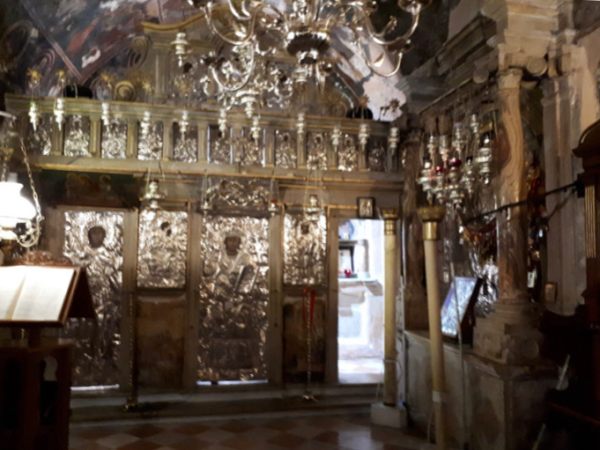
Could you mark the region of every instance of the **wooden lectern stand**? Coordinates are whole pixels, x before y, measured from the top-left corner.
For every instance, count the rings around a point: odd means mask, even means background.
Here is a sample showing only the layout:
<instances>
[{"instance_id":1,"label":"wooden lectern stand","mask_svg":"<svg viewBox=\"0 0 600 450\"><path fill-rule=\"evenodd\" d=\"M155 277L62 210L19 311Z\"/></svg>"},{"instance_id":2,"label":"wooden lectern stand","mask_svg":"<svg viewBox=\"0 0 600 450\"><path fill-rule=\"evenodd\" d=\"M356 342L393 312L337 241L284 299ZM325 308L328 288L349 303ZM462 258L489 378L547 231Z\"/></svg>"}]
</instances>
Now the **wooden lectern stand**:
<instances>
[{"instance_id":1,"label":"wooden lectern stand","mask_svg":"<svg viewBox=\"0 0 600 450\"><path fill-rule=\"evenodd\" d=\"M94 311L85 270L78 267L30 266L0 266L0 327L24 328L29 336L27 346L0 347L0 450L68 450L69 410L71 379L70 350L68 344L46 343L41 340L41 332L43 327L63 327L68 318L77 317L94 318Z\"/></svg>"}]
</instances>

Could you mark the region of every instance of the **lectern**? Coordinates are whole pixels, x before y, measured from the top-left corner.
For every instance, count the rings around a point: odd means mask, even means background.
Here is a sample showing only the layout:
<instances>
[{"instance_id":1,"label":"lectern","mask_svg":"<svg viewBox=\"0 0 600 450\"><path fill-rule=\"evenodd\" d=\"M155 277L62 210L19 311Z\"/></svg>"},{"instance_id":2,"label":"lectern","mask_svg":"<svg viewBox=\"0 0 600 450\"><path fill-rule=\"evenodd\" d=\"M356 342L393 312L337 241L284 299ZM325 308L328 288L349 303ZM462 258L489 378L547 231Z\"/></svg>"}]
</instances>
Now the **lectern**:
<instances>
[{"instance_id":1,"label":"lectern","mask_svg":"<svg viewBox=\"0 0 600 450\"><path fill-rule=\"evenodd\" d=\"M46 343L41 338L41 330L46 327L63 327L68 317L95 317L85 270L77 267L31 266L0 266L0 326L24 329L28 336L27 345L16 345L0 347L0 450L68 450L69 409L71 376L70 353L68 344Z\"/></svg>"}]
</instances>

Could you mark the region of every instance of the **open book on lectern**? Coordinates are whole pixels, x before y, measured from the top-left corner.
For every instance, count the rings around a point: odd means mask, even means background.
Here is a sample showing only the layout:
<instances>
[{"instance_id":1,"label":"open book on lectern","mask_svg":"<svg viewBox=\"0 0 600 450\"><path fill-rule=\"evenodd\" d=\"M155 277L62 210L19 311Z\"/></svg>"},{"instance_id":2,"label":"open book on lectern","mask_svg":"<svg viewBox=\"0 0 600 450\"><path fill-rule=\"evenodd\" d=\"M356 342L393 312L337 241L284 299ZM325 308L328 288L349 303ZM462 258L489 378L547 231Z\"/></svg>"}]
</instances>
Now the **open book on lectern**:
<instances>
[{"instance_id":1,"label":"open book on lectern","mask_svg":"<svg viewBox=\"0 0 600 450\"><path fill-rule=\"evenodd\" d=\"M23 266L0 266L0 325L7 326L63 326L68 317L95 317L85 270L79 267L63 266Z\"/></svg>"}]
</instances>

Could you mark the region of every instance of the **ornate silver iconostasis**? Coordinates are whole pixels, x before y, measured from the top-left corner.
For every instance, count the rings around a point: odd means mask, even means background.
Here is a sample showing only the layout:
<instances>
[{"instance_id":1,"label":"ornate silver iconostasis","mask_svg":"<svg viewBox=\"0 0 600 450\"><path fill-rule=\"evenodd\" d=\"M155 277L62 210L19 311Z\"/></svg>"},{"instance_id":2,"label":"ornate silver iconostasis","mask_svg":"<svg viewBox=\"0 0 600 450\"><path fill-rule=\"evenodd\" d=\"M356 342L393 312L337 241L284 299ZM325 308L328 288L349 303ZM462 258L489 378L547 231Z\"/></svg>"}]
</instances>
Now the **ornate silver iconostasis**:
<instances>
[{"instance_id":1,"label":"ornate silver iconostasis","mask_svg":"<svg viewBox=\"0 0 600 450\"><path fill-rule=\"evenodd\" d=\"M204 208L157 209L113 209L62 205L57 216L65 237L60 251L75 263L87 267L93 295L97 320L71 320L62 335L75 341L74 364L74 385L87 387L116 386L126 389L130 355L137 353L142 387L181 387L182 380L172 374L180 373L183 365L192 366L196 382L271 380L273 365L279 367L284 381L304 381L308 368L317 382L325 378L328 317L328 209L307 210L300 207L282 208L277 215L268 209L271 191L268 181L208 177ZM128 334L132 328L127 306L130 292L138 303L136 352L131 352ZM282 351L275 362L269 360L269 339L280 339ZM191 248L199 251L198 265L190 266ZM192 323L196 332L193 342L183 331ZM272 268L281 279L280 287L273 286ZM155 349L154 359L164 361L162 366L148 356L151 347ZM171 343L168 349L156 345L159 339ZM274 334L271 323L280 323L284 326ZM188 310L196 311L194 317L185 317ZM128 217L133 226L128 226L124 217ZM295 196L304 195L298 187ZM280 268L272 261L282 261ZM178 367L161 367L170 364Z\"/></svg>"}]
</instances>

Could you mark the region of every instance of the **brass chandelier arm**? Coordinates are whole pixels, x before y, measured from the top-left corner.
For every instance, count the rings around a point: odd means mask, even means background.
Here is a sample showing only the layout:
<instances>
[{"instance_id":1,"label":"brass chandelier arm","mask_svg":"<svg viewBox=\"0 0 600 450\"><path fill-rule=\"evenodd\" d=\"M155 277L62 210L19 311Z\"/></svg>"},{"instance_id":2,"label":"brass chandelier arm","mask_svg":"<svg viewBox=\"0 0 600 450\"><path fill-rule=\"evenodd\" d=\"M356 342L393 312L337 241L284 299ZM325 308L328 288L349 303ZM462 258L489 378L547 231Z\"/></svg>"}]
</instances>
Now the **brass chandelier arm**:
<instances>
[{"instance_id":1,"label":"brass chandelier arm","mask_svg":"<svg viewBox=\"0 0 600 450\"><path fill-rule=\"evenodd\" d=\"M231 93L239 90L244 88L249 82L251 78L254 73L256 59L255 58L255 51L253 47L254 46L250 46L251 54L249 65L249 68L245 76L239 84L231 86L229 86L220 79L219 74L214 66L211 66L210 69L211 75L220 88L224 91Z\"/></svg>"},{"instance_id":2,"label":"brass chandelier arm","mask_svg":"<svg viewBox=\"0 0 600 450\"><path fill-rule=\"evenodd\" d=\"M411 25L407 31L402 35L391 40L386 40L384 37L388 27L386 26L383 32L377 32L374 28L369 16L365 13L363 9L358 9L356 5L351 5L359 14L370 39L371 39L378 44L385 47L395 46L399 44L406 45L409 40L416 30L419 24L421 8L416 6L412 12L412 20Z\"/></svg>"},{"instance_id":3,"label":"brass chandelier arm","mask_svg":"<svg viewBox=\"0 0 600 450\"><path fill-rule=\"evenodd\" d=\"M209 26L210 30L222 40L227 43L231 45L238 46L247 45L255 36L254 31L258 13L260 12L260 9L255 10L253 13L248 27L246 36L239 40L235 40L227 36L220 32L216 26L213 21L212 10L212 3L209 3L205 9L205 12L207 23Z\"/></svg>"},{"instance_id":4,"label":"brass chandelier arm","mask_svg":"<svg viewBox=\"0 0 600 450\"><path fill-rule=\"evenodd\" d=\"M403 52L397 52L396 62L392 71L388 72L382 72L376 67L375 63L371 63L371 60L366 59L367 64L372 71L378 75L386 78L390 78L394 76L399 72L401 65L403 56Z\"/></svg>"},{"instance_id":5,"label":"brass chandelier arm","mask_svg":"<svg viewBox=\"0 0 600 450\"><path fill-rule=\"evenodd\" d=\"M251 20L252 16L250 12L245 8L245 3L246 2L242 1L241 9L241 12L237 9L233 1L234 0L227 0L227 2L229 10L234 17L238 20L243 21L247 21Z\"/></svg>"},{"instance_id":6,"label":"brass chandelier arm","mask_svg":"<svg viewBox=\"0 0 600 450\"><path fill-rule=\"evenodd\" d=\"M383 60L383 55L373 62L360 44L356 32L353 32L354 37L355 45L358 49L361 56L366 63L369 68L376 74L382 77L386 78L390 78L396 75L399 71L401 66L403 55L402 51L397 52L396 57L396 61L393 66L393 69L389 72L385 72L381 71L380 67Z\"/></svg>"}]
</instances>

